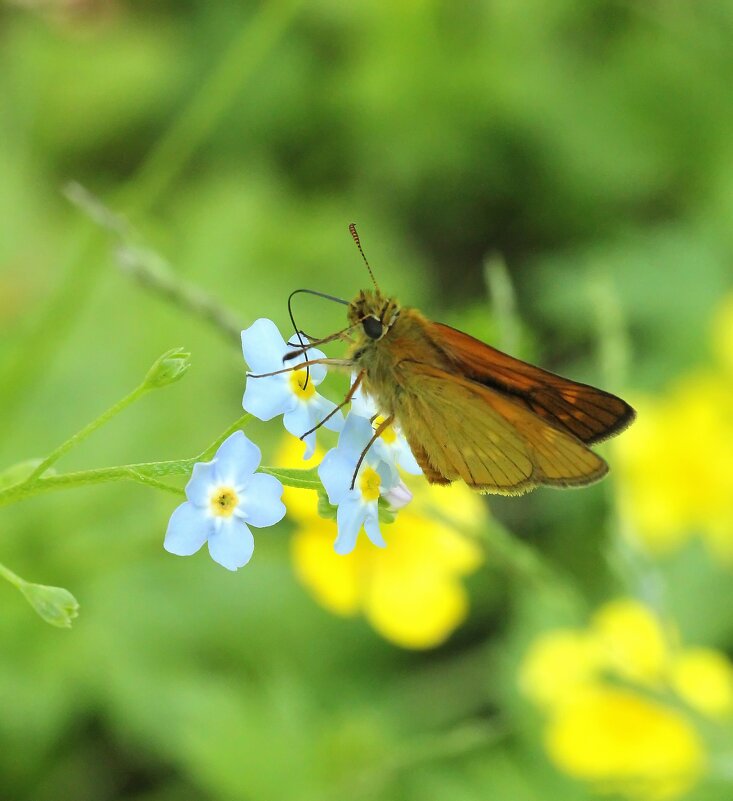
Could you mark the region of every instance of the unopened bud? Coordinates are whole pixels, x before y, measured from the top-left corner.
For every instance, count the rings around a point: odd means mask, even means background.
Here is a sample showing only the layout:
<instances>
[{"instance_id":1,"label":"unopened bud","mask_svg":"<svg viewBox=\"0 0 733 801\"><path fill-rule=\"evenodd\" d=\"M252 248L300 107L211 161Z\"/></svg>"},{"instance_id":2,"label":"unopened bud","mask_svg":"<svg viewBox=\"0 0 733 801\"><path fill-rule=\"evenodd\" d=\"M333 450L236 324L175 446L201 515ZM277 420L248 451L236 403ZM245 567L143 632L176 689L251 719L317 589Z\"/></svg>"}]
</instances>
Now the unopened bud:
<instances>
[{"instance_id":1,"label":"unopened bud","mask_svg":"<svg viewBox=\"0 0 733 801\"><path fill-rule=\"evenodd\" d=\"M152 389L164 387L180 379L188 370L190 366L190 353L181 348L176 348L168 351L158 358L147 373L144 384L148 388Z\"/></svg>"},{"instance_id":2,"label":"unopened bud","mask_svg":"<svg viewBox=\"0 0 733 801\"><path fill-rule=\"evenodd\" d=\"M78 616L79 604L73 595L67 590L63 588L23 582L19 588L38 615L49 624L59 627L70 628L73 619Z\"/></svg>"},{"instance_id":3,"label":"unopened bud","mask_svg":"<svg viewBox=\"0 0 733 801\"><path fill-rule=\"evenodd\" d=\"M398 510L410 503L413 497L412 494L404 482L400 480L399 484L384 494L384 498L389 504L393 510Z\"/></svg>"}]
</instances>

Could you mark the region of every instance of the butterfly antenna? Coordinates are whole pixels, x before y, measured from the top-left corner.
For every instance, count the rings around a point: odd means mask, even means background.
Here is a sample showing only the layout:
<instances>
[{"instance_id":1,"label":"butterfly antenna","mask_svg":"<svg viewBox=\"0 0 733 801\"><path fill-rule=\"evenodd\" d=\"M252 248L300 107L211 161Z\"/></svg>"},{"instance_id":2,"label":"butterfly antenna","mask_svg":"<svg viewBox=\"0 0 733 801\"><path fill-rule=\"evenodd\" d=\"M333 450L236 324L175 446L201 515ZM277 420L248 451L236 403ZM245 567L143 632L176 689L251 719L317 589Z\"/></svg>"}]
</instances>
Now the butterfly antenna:
<instances>
[{"instance_id":1,"label":"butterfly antenna","mask_svg":"<svg viewBox=\"0 0 733 801\"><path fill-rule=\"evenodd\" d=\"M354 241L363 259L376 290L379 291L379 288L375 279L371 268L363 250L358 233L357 233L355 224L351 223L349 226L349 230Z\"/></svg>"},{"instance_id":2,"label":"butterfly antenna","mask_svg":"<svg viewBox=\"0 0 733 801\"><path fill-rule=\"evenodd\" d=\"M307 289L297 289L289 295L287 304L289 316L300 345L300 350L304 353L308 349L303 339L303 335L295 321L292 306L292 300L295 295L301 293L305 293L313 295L345 305L348 305L348 301L336 297L328 294L313 290ZM303 387L304 390L308 385L310 378L310 373L309 366L306 364L306 378Z\"/></svg>"}]
</instances>

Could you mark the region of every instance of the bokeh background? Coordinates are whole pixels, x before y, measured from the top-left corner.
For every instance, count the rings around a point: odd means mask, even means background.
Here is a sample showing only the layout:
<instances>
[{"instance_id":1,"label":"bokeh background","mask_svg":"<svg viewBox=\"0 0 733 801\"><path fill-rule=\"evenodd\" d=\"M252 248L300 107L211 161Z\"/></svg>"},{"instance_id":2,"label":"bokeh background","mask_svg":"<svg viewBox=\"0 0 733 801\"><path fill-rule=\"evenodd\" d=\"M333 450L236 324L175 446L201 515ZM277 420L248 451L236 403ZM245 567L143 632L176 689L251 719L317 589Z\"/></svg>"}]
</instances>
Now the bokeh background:
<instances>
[{"instance_id":1,"label":"bokeh background","mask_svg":"<svg viewBox=\"0 0 733 801\"><path fill-rule=\"evenodd\" d=\"M593 798L730 800L733 776L731 652L733 625L733 6L712 0L393 2L7 0L0 7L0 448L3 466L44 454L133 388L159 353L181 344L192 352L193 368L181 383L146 397L64 460L59 470L193 456L239 415L245 368L232 334L200 313L202 293L241 328L266 315L287 331L286 295L301 285L349 298L368 281L346 227L354 219L382 287L428 314L559 372L623 393L641 412L635 427L602 450L613 466L610 478L590 489L499 499L422 491L386 532L390 545L383 555L364 545L348 560L332 556L333 523L316 518L313 498L291 495L288 519L258 537L253 563L231 575L204 554L176 559L161 548L174 497L126 482L45 495L1 509L0 560L29 580L69 587L82 605L71 631L46 626L9 584L0 585L0 798L10 801L253 801L322 799L576 801ZM269 462L298 466L299 456L277 422L248 426ZM323 334L342 326L342 306L301 297L298 325ZM63 192L75 180L121 217L94 221ZM329 393L337 399L344 381L335 377Z\"/></svg>"}]
</instances>

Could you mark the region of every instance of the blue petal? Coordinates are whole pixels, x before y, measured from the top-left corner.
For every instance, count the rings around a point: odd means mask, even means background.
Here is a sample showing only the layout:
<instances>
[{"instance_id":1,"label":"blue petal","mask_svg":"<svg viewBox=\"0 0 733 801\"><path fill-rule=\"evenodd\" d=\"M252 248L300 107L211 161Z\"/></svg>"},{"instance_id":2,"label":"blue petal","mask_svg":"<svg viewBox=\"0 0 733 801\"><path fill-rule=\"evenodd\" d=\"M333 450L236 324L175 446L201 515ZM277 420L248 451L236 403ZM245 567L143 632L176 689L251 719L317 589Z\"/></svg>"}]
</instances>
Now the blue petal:
<instances>
[{"instance_id":1,"label":"blue petal","mask_svg":"<svg viewBox=\"0 0 733 801\"><path fill-rule=\"evenodd\" d=\"M338 451L348 457L356 457L352 460L354 468L358 459L374 433L372 426L368 419L361 417L350 412L347 416L338 441Z\"/></svg>"},{"instance_id":2,"label":"blue petal","mask_svg":"<svg viewBox=\"0 0 733 801\"><path fill-rule=\"evenodd\" d=\"M400 467L409 474L416 475L422 474L422 470L416 461L414 456L406 439L400 434L398 434L397 457L397 461Z\"/></svg>"},{"instance_id":3,"label":"blue petal","mask_svg":"<svg viewBox=\"0 0 733 801\"><path fill-rule=\"evenodd\" d=\"M386 548L386 543L383 537L379 526L378 513L377 507L375 502L373 511L370 509L364 522L364 529L371 542L375 545L381 548Z\"/></svg>"},{"instance_id":4,"label":"blue petal","mask_svg":"<svg viewBox=\"0 0 733 801\"><path fill-rule=\"evenodd\" d=\"M261 452L258 446L246 437L243 431L239 430L230 435L219 447L215 455L214 464L219 483L229 486L240 487L247 483L261 462Z\"/></svg>"},{"instance_id":5,"label":"blue petal","mask_svg":"<svg viewBox=\"0 0 733 801\"><path fill-rule=\"evenodd\" d=\"M355 547L357 537L366 515L367 508L361 501L358 491L353 490L346 496L338 506L337 517L338 534L334 546L336 553L343 555L350 553Z\"/></svg>"},{"instance_id":6,"label":"blue petal","mask_svg":"<svg viewBox=\"0 0 733 801\"><path fill-rule=\"evenodd\" d=\"M278 415L291 410L297 402L289 384L289 377L286 373L282 375L259 378L248 377L242 403L244 409L262 421L267 421Z\"/></svg>"},{"instance_id":7,"label":"blue petal","mask_svg":"<svg viewBox=\"0 0 733 801\"><path fill-rule=\"evenodd\" d=\"M247 525L237 517L233 516L227 519L222 519L214 532L209 536L208 545L210 555L216 562L228 569L234 571L248 563L254 550L254 539Z\"/></svg>"},{"instance_id":8,"label":"blue petal","mask_svg":"<svg viewBox=\"0 0 733 801\"><path fill-rule=\"evenodd\" d=\"M382 461L370 462L380 477L380 494L383 495L388 491L392 489L398 485L400 481L399 474L394 464L390 462Z\"/></svg>"},{"instance_id":9,"label":"blue petal","mask_svg":"<svg viewBox=\"0 0 733 801\"><path fill-rule=\"evenodd\" d=\"M311 409L311 404L303 401L297 401L295 407L284 415L283 422L284 426L288 432L299 438L307 431L314 427L320 420L314 418ZM304 455L304 459L309 459L315 449L316 439L315 431L304 438L306 445L306 451Z\"/></svg>"},{"instance_id":10,"label":"blue petal","mask_svg":"<svg viewBox=\"0 0 733 801\"><path fill-rule=\"evenodd\" d=\"M318 474L332 504L339 504L349 489L356 463L336 448L331 450L326 454L318 468Z\"/></svg>"},{"instance_id":11,"label":"blue petal","mask_svg":"<svg viewBox=\"0 0 733 801\"><path fill-rule=\"evenodd\" d=\"M312 418L318 423L325 419L338 405L320 395L316 394L311 399L309 403ZM342 412L340 410L323 425L326 428L333 431L340 432L343 428L344 420Z\"/></svg>"},{"instance_id":12,"label":"blue petal","mask_svg":"<svg viewBox=\"0 0 733 801\"><path fill-rule=\"evenodd\" d=\"M290 349L283 339L274 322L266 318L259 318L250 327L242 331L241 336L244 359L253 373L266 373L283 368L282 358Z\"/></svg>"},{"instance_id":13,"label":"blue petal","mask_svg":"<svg viewBox=\"0 0 733 801\"><path fill-rule=\"evenodd\" d=\"M261 317L241 333L243 355L252 373L269 373L287 366L294 367L306 360L314 360L326 358L322 351L315 349L309 350L302 356L289 360L288 364L283 364L283 357L297 348L287 345L273 321ZM326 365L312 365L310 369L310 378L316 386L324 379L327 373Z\"/></svg>"},{"instance_id":14,"label":"blue petal","mask_svg":"<svg viewBox=\"0 0 733 801\"><path fill-rule=\"evenodd\" d=\"M191 477L185 488L185 492L189 501L199 507L208 509L210 495L212 490L218 483L215 463L214 462L196 463L193 468Z\"/></svg>"},{"instance_id":15,"label":"blue petal","mask_svg":"<svg viewBox=\"0 0 733 801\"><path fill-rule=\"evenodd\" d=\"M256 527L265 527L273 525L281 520L287 511L281 500L283 492L283 486L275 477L257 472L250 480L247 485L238 509L246 522Z\"/></svg>"},{"instance_id":16,"label":"blue petal","mask_svg":"<svg viewBox=\"0 0 733 801\"><path fill-rule=\"evenodd\" d=\"M352 398L350 410L353 414L370 419L377 413L377 408L372 398L364 391L362 383L357 389ZM352 373L352 383L356 379L356 375Z\"/></svg>"},{"instance_id":17,"label":"blue petal","mask_svg":"<svg viewBox=\"0 0 733 801\"><path fill-rule=\"evenodd\" d=\"M198 551L213 531L213 520L201 509L188 502L183 502L173 513L169 521L163 547L170 553L183 556L192 555Z\"/></svg>"}]
</instances>

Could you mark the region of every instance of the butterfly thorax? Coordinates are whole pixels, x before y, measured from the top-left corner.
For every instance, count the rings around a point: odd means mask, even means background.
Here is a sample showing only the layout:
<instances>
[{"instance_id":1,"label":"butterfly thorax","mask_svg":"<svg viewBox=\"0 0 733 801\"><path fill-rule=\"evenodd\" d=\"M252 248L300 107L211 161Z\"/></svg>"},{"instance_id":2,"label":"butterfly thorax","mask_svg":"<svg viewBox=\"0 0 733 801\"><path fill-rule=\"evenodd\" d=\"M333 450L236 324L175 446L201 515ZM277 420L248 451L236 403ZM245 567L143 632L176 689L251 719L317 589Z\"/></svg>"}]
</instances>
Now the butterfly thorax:
<instances>
[{"instance_id":1,"label":"butterfly thorax","mask_svg":"<svg viewBox=\"0 0 733 801\"><path fill-rule=\"evenodd\" d=\"M427 320L415 309L400 306L395 299L388 298L377 291L362 290L350 305L348 312L349 322L353 324L355 340L349 354L358 371L364 371L363 382L364 389L374 398L381 413L394 414L397 410L399 396L403 389L398 367L401 361L423 362L427 360L432 363L444 361L427 332Z\"/></svg>"}]
</instances>

